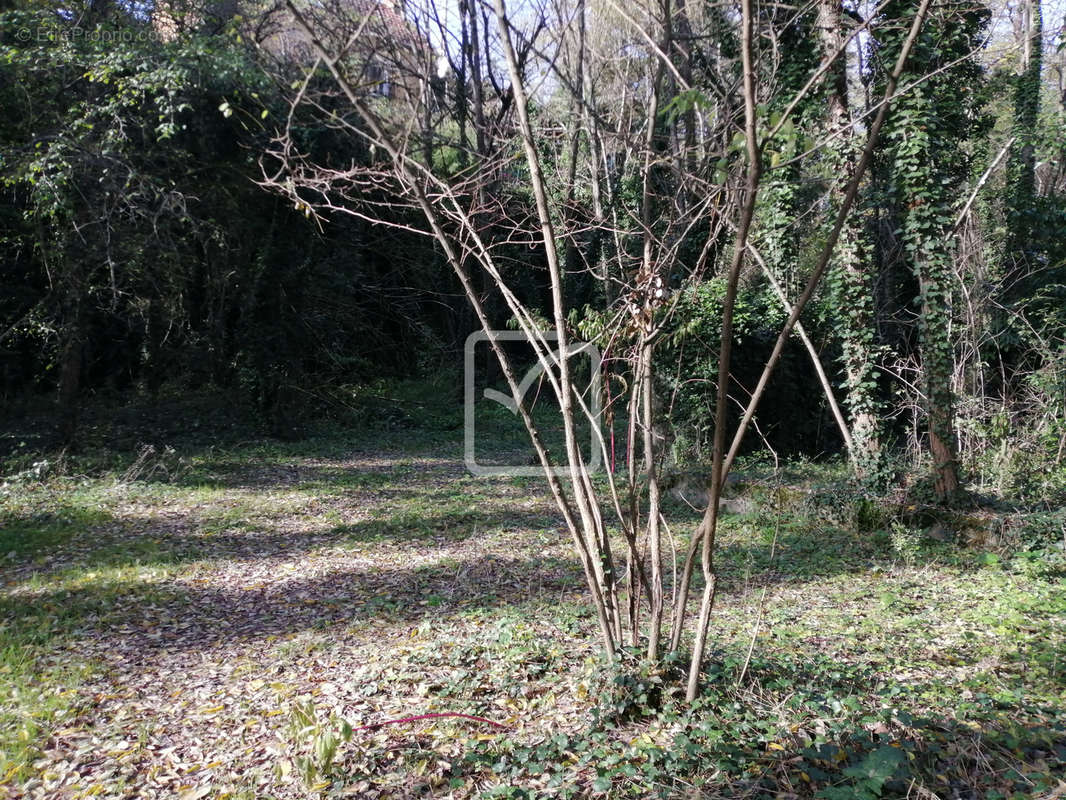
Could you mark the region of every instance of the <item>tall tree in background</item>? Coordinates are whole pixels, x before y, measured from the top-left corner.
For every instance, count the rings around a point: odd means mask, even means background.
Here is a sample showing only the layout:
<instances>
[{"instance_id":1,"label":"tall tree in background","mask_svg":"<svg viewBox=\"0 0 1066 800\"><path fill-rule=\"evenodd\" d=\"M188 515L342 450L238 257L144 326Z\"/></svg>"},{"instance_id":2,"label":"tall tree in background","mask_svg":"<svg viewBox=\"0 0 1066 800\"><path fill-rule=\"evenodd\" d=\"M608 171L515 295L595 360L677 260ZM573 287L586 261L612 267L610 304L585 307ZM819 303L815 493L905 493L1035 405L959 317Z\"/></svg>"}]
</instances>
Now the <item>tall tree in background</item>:
<instances>
[{"instance_id":1,"label":"tall tree in background","mask_svg":"<svg viewBox=\"0 0 1066 800\"><path fill-rule=\"evenodd\" d=\"M883 480L881 428L875 345L874 288L874 259L862 216L858 213L849 216L844 223L829 280L832 291L844 366L847 405L851 418L851 439L850 456L855 473L862 480ZM834 60L827 79L824 129L836 141L827 148L826 168L831 180L837 174L851 174L858 154L858 144L851 112L849 94L848 58ZM828 58L845 46L844 12L840 0L820 0L817 6L817 25L823 57ZM844 181L835 181L833 191L834 206L841 203Z\"/></svg>"},{"instance_id":2,"label":"tall tree in background","mask_svg":"<svg viewBox=\"0 0 1066 800\"><path fill-rule=\"evenodd\" d=\"M1043 44L1043 14L1040 0L1023 0L1019 7L1020 23L1019 71L1015 78L1014 89L1012 130L1014 141L1008 161L1005 257L1004 284L1009 294L1012 290L1011 284L1024 276L1032 256L1034 227L1036 214L1035 168L1042 86Z\"/></svg>"},{"instance_id":3,"label":"tall tree in background","mask_svg":"<svg viewBox=\"0 0 1066 800\"><path fill-rule=\"evenodd\" d=\"M952 383L955 362L952 332L954 222L958 213L958 199L969 172L969 142L988 125L982 113L984 72L977 59L990 12L981 4L943 5L933 7L929 26L915 48L913 64L906 77L910 85L900 97L886 136L903 253L919 289L919 338L924 406L936 496L942 500L952 501L961 489L955 434L955 400ZM878 42L883 53L892 53L902 32L887 25ZM895 2L886 7L885 14L896 20L906 15L909 2Z\"/></svg>"}]
</instances>

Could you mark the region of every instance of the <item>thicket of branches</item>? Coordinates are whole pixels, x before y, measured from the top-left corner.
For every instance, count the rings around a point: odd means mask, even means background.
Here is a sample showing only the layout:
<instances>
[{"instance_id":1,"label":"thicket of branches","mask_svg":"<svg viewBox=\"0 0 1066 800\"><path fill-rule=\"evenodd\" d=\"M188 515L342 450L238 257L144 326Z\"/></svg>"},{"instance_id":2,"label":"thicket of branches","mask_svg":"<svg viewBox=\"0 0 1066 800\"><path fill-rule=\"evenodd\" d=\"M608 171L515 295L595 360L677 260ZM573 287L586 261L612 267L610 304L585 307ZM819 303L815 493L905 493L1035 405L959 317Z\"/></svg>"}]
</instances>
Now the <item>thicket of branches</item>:
<instances>
[{"instance_id":1,"label":"thicket of branches","mask_svg":"<svg viewBox=\"0 0 1066 800\"><path fill-rule=\"evenodd\" d=\"M651 4L561 3L514 8L495 2L460 4L457 20L442 6L407 4L402 19L377 7L285 6L307 54L295 70L290 120L308 111L369 145L371 160L334 169L299 149L295 124L280 131L263 162L264 182L310 211L320 208L386 223L418 214L486 332L505 315L532 343L556 397L567 439L561 460L549 454L521 395L516 365L502 345L494 348L585 571L608 655L627 642L655 661L685 642L688 588L698 564L704 586L694 633L688 692L694 698L715 595L714 543L719 493L791 336L799 336L820 385L857 479L880 489L893 479L901 446L929 473L930 495L945 503L966 502L965 482L988 452L989 406L1035 433L1042 443L1028 452L1061 466L1062 407L1046 380L1062 381L1062 318L1038 298L1061 290L1062 252L1049 241L1037 247L1036 144L1041 93L1039 7L1028 5L1012 105L1005 104L987 60L991 10L980 4L890 2L856 8L825 2L798 6ZM624 388L609 399L629 420L629 465L601 492L590 477L575 438L590 401L575 385L568 342L592 340L607 354L606 374L621 377ZM710 502L689 548L667 609L660 472L678 450L657 433L665 395L688 445L708 453ZM748 382L732 370L738 327L761 299L755 371ZM540 272L549 296L531 297L520 290L524 270ZM372 91L382 63L400 88L387 100ZM1044 202L1058 195L1058 172L1045 167ZM515 264L511 248L525 242L539 257ZM1015 128L1007 141L994 132L997 112ZM433 79L440 57L447 59L448 88ZM611 525L622 530L623 553L612 551ZM804 313L817 325L814 336L797 326Z\"/></svg>"}]
</instances>

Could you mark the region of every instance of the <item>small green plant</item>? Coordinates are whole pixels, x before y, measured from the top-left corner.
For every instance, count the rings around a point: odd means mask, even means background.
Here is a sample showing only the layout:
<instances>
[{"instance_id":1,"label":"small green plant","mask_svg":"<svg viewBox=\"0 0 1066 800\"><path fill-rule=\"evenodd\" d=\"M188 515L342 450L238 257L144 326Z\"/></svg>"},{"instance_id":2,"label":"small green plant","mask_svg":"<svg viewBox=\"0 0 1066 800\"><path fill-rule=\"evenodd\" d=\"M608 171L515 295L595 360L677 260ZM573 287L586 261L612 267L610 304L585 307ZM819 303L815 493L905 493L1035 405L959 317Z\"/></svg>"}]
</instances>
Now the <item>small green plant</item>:
<instances>
[{"instance_id":1,"label":"small green plant","mask_svg":"<svg viewBox=\"0 0 1066 800\"><path fill-rule=\"evenodd\" d=\"M908 565L912 565L917 562L921 549L921 532L898 521L892 523L890 533L890 540L893 552Z\"/></svg>"},{"instance_id":2,"label":"small green plant","mask_svg":"<svg viewBox=\"0 0 1066 800\"><path fill-rule=\"evenodd\" d=\"M887 516L883 506L868 497L861 497L855 503L855 521L857 530L863 532L874 531L884 525Z\"/></svg>"},{"instance_id":3,"label":"small green plant","mask_svg":"<svg viewBox=\"0 0 1066 800\"><path fill-rule=\"evenodd\" d=\"M804 499L803 510L808 516L850 530L866 530L876 526L870 502L859 487L847 482L840 482L815 489Z\"/></svg>"},{"instance_id":4,"label":"small green plant","mask_svg":"<svg viewBox=\"0 0 1066 800\"><path fill-rule=\"evenodd\" d=\"M7 489L11 485L15 485L36 482L40 482L55 472L55 465L47 459L42 458L33 462L31 466L14 474L6 476L2 479L3 483L0 485L3 489Z\"/></svg>"},{"instance_id":5,"label":"small green plant","mask_svg":"<svg viewBox=\"0 0 1066 800\"><path fill-rule=\"evenodd\" d=\"M313 703L308 701L301 704L294 704L290 712L289 728L296 747L300 752L291 760L309 790L318 790L330 784L335 776L335 762L339 745L350 741L353 729L347 721L333 717L323 722L319 718ZM284 768L280 764L275 770L279 777L284 773Z\"/></svg>"},{"instance_id":6,"label":"small green plant","mask_svg":"<svg viewBox=\"0 0 1066 800\"><path fill-rule=\"evenodd\" d=\"M884 745L869 753L860 763L845 768L842 773L848 779L848 785L828 787L819 792L817 796L826 800L875 800L881 797L885 784L899 774L906 765L907 759L906 754L899 748L889 745Z\"/></svg>"},{"instance_id":7,"label":"small green plant","mask_svg":"<svg viewBox=\"0 0 1066 800\"><path fill-rule=\"evenodd\" d=\"M631 648L623 648L618 664L602 677L593 716L598 720L616 723L654 715L661 709L666 699L665 686L676 683L683 666L679 654L669 654L661 663L653 664L642 658L641 651Z\"/></svg>"},{"instance_id":8,"label":"small green plant","mask_svg":"<svg viewBox=\"0 0 1066 800\"><path fill-rule=\"evenodd\" d=\"M1024 551L1037 552L1049 550L1066 550L1066 510L1061 509L1053 511L1027 514L1010 522L1007 532L1011 544Z\"/></svg>"}]
</instances>

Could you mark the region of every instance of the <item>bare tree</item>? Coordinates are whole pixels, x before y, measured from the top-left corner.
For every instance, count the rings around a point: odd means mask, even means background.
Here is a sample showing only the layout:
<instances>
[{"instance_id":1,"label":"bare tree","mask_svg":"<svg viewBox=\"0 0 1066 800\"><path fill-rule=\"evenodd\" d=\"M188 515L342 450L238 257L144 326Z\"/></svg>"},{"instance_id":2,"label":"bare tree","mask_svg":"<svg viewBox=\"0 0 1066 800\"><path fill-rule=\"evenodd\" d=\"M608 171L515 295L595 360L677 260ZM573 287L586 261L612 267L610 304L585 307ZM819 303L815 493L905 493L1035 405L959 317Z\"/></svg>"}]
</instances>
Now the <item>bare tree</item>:
<instances>
[{"instance_id":1,"label":"bare tree","mask_svg":"<svg viewBox=\"0 0 1066 800\"><path fill-rule=\"evenodd\" d=\"M462 6L455 50L447 51L457 88L443 100L431 91L404 91L404 114L360 84L364 20L332 39L292 0L286 10L312 50L314 62L298 84L289 118L264 162L264 184L286 193L310 213L344 212L420 230L432 238L457 279L482 329L492 331L489 297L496 298L532 346L556 401L565 438L564 479L559 477L521 392L511 357L490 334L490 342L583 567L608 660L624 642L644 646L647 658L660 659L664 624L669 619L669 650L678 651L685 633L688 590L698 553L704 582L689 673L688 698L695 698L717 584L713 559L720 489L782 347L821 278L856 195L908 51L928 6L923 3L837 210L836 221L806 289L796 302L732 443L726 448L733 312L764 167L764 152L802 99L824 80L850 40L826 57L768 126L759 105L776 91L771 71L763 70L763 45L777 40L773 21L761 19L751 0L741 2L736 57L728 57L699 26L711 24L683 5L664 0L648 5L580 2L523 8L521 25L502 0ZM659 475L667 446L656 430L656 346L671 323L683 288L722 266L726 277L718 369L713 456L707 512L693 537L668 617ZM610 407L625 409L628 464L621 482L613 472L599 491L578 446L577 432L592 405L575 386L570 345L578 331L595 339L607 354L608 369L627 379ZM306 112L367 143L366 162L326 167L300 148L293 128ZM446 48L453 33L439 6L408 10L410 32L396 35L391 65L418 65L430 75L432 29ZM532 244L543 258L550 301L545 315L522 300L502 260L503 245L514 242ZM591 275L602 289L597 308L573 309L565 285L579 275ZM514 148L521 152L532 212L508 198L505 176L518 174ZM619 569L612 529L619 532L626 570ZM332 80L323 83L318 68L325 67ZM449 152L458 153L454 165L443 162ZM608 462L603 435L596 442Z\"/></svg>"}]
</instances>

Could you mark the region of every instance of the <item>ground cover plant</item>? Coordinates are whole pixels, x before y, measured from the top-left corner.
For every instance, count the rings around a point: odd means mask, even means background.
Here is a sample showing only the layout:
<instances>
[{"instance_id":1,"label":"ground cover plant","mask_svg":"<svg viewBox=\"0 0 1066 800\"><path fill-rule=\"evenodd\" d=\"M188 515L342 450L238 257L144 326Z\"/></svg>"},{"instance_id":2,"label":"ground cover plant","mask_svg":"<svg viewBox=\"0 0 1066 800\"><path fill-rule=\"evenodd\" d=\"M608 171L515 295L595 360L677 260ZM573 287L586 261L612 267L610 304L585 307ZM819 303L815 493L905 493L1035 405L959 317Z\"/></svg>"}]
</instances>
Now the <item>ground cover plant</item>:
<instances>
[{"instance_id":1,"label":"ground cover plant","mask_svg":"<svg viewBox=\"0 0 1066 800\"><path fill-rule=\"evenodd\" d=\"M254 438L219 446L157 446L101 458L71 457L61 469L41 464L9 473L0 495L2 569L0 791L11 797L820 797L1054 797L1066 779L1066 594L1061 560L1046 517L1034 516L1018 539L970 546L931 538L919 523L866 512L833 522L818 496L846 497L839 468L802 464L776 476L763 471L750 501L722 518L720 603L702 691L695 705L681 702L683 659L649 666L636 650L605 670L580 574L548 493L535 478L475 478L466 473L449 421L435 428L331 432L292 444ZM697 512L672 499L666 505L672 531L690 529Z\"/></svg>"}]
</instances>

